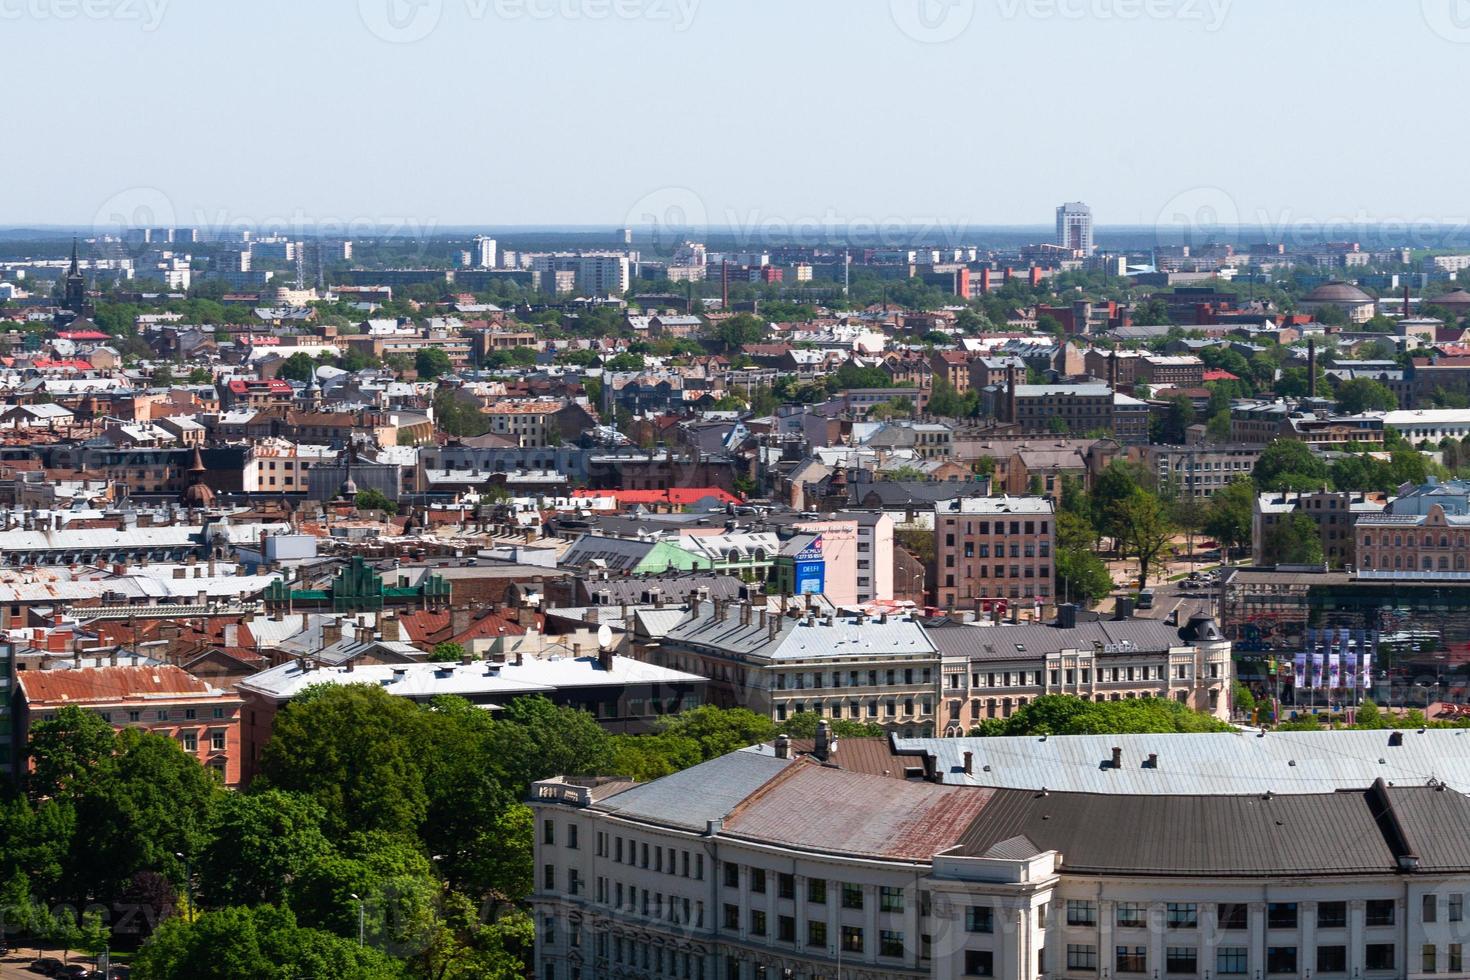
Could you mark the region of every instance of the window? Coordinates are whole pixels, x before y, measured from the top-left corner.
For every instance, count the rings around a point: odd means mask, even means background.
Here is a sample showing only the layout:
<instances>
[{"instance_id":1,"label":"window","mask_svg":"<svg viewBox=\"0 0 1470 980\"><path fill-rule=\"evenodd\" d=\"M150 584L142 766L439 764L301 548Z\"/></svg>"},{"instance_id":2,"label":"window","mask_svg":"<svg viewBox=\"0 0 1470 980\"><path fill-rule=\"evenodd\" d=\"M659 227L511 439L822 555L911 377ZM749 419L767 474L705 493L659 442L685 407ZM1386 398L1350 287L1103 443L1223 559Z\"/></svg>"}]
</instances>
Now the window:
<instances>
[{"instance_id":1,"label":"window","mask_svg":"<svg viewBox=\"0 0 1470 980\"><path fill-rule=\"evenodd\" d=\"M1193 975L1197 972L1198 960L1198 950L1194 947L1179 947L1171 946L1166 948L1166 972L1170 974L1186 974Z\"/></svg>"},{"instance_id":2,"label":"window","mask_svg":"<svg viewBox=\"0 0 1470 980\"><path fill-rule=\"evenodd\" d=\"M1432 944L1423 944L1421 952L1421 970L1423 973L1430 974L1437 972L1437 947Z\"/></svg>"},{"instance_id":3,"label":"window","mask_svg":"<svg viewBox=\"0 0 1470 980\"><path fill-rule=\"evenodd\" d=\"M993 933L993 908L989 906L968 906L966 912L966 931L970 933Z\"/></svg>"},{"instance_id":4,"label":"window","mask_svg":"<svg viewBox=\"0 0 1470 980\"><path fill-rule=\"evenodd\" d=\"M128 722L136 722L140 721L140 711L136 710L128 710Z\"/></svg>"},{"instance_id":5,"label":"window","mask_svg":"<svg viewBox=\"0 0 1470 980\"><path fill-rule=\"evenodd\" d=\"M891 958L902 958L904 954L904 933L900 931L881 930L878 955Z\"/></svg>"},{"instance_id":6,"label":"window","mask_svg":"<svg viewBox=\"0 0 1470 980\"><path fill-rule=\"evenodd\" d=\"M1097 907L1095 902L1088 900L1068 900L1066 907L1067 924L1075 926L1080 925L1092 926L1096 924Z\"/></svg>"},{"instance_id":7,"label":"window","mask_svg":"<svg viewBox=\"0 0 1470 980\"><path fill-rule=\"evenodd\" d=\"M1147 906L1141 903L1121 903L1117 904L1115 924L1119 927L1144 927L1146 918Z\"/></svg>"},{"instance_id":8,"label":"window","mask_svg":"<svg viewBox=\"0 0 1470 980\"><path fill-rule=\"evenodd\" d=\"M739 888L739 865L731 863L726 863L723 865L724 871L724 883L725 887L734 888Z\"/></svg>"},{"instance_id":9,"label":"window","mask_svg":"<svg viewBox=\"0 0 1470 980\"><path fill-rule=\"evenodd\" d=\"M1115 951L1115 973L1145 973L1147 968L1147 946L1136 946L1118 945Z\"/></svg>"},{"instance_id":10,"label":"window","mask_svg":"<svg viewBox=\"0 0 1470 980\"><path fill-rule=\"evenodd\" d=\"M749 930L752 935L757 936L764 936L766 933L766 912L759 910L750 910L750 925Z\"/></svg>"},{"instance_id":11,"label":"window","mask_svg":"<svg viewBox=\"0 0 1470 980\"><path fill-rule=\"evenodd\" d=\"M224 732L212 732L210 737L212 751L224 751L226 747L226 736Z\"/></svg>"},{"instance_id":12,"label":"window","mask_svg":"<svg viewBox=\"0 0 1470 980\"><path fill-rule=\"evenodd\" d=\"M765 893L766 889L766 873L764 869L752 867L749 871L749 888L752 893L761 894Z\"/></svg>"},{"instance_id":13,"label":"window","mask_svg":"<svg viewBox=\"0 0 1470 980\"><path fill-rule=\"evenodd\" d=\"M778 941L788 943L794 943L796 940L796 932L795 917L782 915L778 917L778 932L777 937Z\"/></svg>"},{"instance_id":14,"label":"window","mask_svg":"<svg viewBox=\"0 0 1470 980\"><path fill-rule=\"evenodd\" d=\"M1240 903L1222 903L1217 906L1217 925L1222 930L1244 930L1248 928L1248 908L1246 904Z\"/></svg>"},{"instance_id":15,"label":"window","mask_svg":"<svg viewBox=\"0 0 1470 980\"><path fill-rule=\"evenodd\" d=\"M859 910L863 909L863 892L861 886L850 883L843 883L841 891L841 904L844 909Z\"/></svg>"},{"instance_id":16,"label":"window","mask_svg":"<svg viewBox=\"0 0 1470 980\"><path fill-rule=\"evenodd\" d=\"M1248 952L1246 947L1222 947L1216 949L1216 973L1222 975L1243 975L1247 973Z\"/></svg>"},{"instance_id":17,"label":"window","mask_svg":"<svg viewBox=\"0 0 1470 980\"><path fill-rule=\"evenodd\" d=\"M782 899L794 899L795 893L795 880L793 875L784 873L780 873L777 877L778 881L778 897Z\"/></svg>"},{"instance_id":18,"label":"window","mask_svg":"<svg viewBox=\"0 0 1470 980\"><path fill-rule=\"evenodd\" d=\"M1394 909L1395 904L1394 900L1367 900L1366 905L1366 926L1392 926L1395 920Z\"/></svg>"},{"instance_id":19,"label":"window","mask_svg":"<svg viewBox=\"0 0 1470 980\"><path fill-rule=\"evenodd\" d=\"M984 950L965 950L965 976L993 977L993 952Z\"/></svg>"},{"instance_id":20,"label":"window","mask_svg":"<svg viewBox=\"0 0 1470 980\"><path fill-rule=\"evenodd\" d=\"M723 907L724 928L729 931L739 932L739 906L731 904L725 904Z\"/></svg>"},{"instance_id":21,"label":"window","mask_svg":"<svg viewBox=\"0 0 1470 980\"><path fill-rule=\"evenodd\" d=\"M1274 929L1296 929L1298 924L1297 903L1268 903L1267 910L1267 927Z\"/></svg>"},{"instance_id":22,"label":"window","mask_svg":"<svg viewBox=\"0 0 1470 980\"><path fill-rule=\"evenodd\" d=\"M1365 969L1372 971L1390 971L1394 969L1394 943L1371 943L1366 945L1365 954Z\"/></svg>"},{"instance_id":23,"label":"window","mask_svg":"<svg viewBox=\"0 0 1470 980\"><path fill-rule=\"evenodd\" d=\"M1339 973L1346 972L1346 946L1340 945L1325 945L1317 947L1316 955L1317 973Z\"/></svg>"},{"instance_id":24,"label":"window","mask_svg":"<svg viewBox=\"0 0 1470 980\"><path fill-rule=\"evenodd\" d=\"M1463 965L1462 944L1458 943L1450 943L1447 948L1447 960L1446 967L1448 972L1453 973L1459 973L1463 971Z\"/></svg>"},{"instance_id":25,"label":"window","mask_svg":"<svg viewBox=\"0 0 1470 980\"><path fill-rule=\"evenodd\" d=\"M854 926L841 926L841 947L844 952L861 954L864 950L863 928Z\"/></svg>"},{"instance_id":26,"label":"window","mask_svg":"<svg viewBox=\"0 0 1470 980\"><path fill-rule=\"evenodd\" d=\"M543 845L554 846L555 842L555 828L554 821L547 819L543 821Z\"/></svg>"},{"instance_id":27,"label":"window","mask_svg":"<svg viewBox=\"0 0 1470 980\"><path fill-rule=\"evenodd\" d=\"M807 945L811 947L820 947L825 948L827 944L827 931L825 922L813 920L808 920Z\"/></svg>"},{"instance_id":28,"label":"window","mask_svg":"<svg viewBox=\"0 0 1470 980\"><path fill-rule=\"evenodd\" d=\"M1274 974L1293 974L1297 972L1297 948L1293 946L1268 946L1266 958L1267 972Z\"/></svg>"},{"instance_id":29,"label":"window","mask_svg":"<svg viewBox=\"0 0 1470 980\"><path fill-rule=\"evenodd\" d=\"M197 716L197 711L193 708L186 708L184 711L184 716L186 720L196 720Z\"/></svg>"},{"instance_id":30,"label":"window","mask_svg":"<svg viewBox=\"0 0 1470 980\"><path fill-rule=\"evenodd\" d=\"M1194 928L1198 927L1197 905L1193 903L1167 903L1166 909L1167 913L1167 927L1181 929Z\"/></svg>"},{"instance_id":31,"label":"window","mask_svg":"<svg viewBox=\"0 0 1470 980\"><path fill-rule=\"evenodd\" d=\"M1463 910L1464 894L1450 894L1448 897L1448 921L1453 922L1458 922L1463 921Z\"/></svg>"},{"instance_id":32,"label":"window","mask_svg":"<svg viewBox=\"0 0 1470 980\"><path fill-rule=\"evenodd\" d=\"M1080 944L1068 944L1066 965L1069 970L1090 970L1095 971L1097 967L1097 949L1094 945Z\"/></svg>"},{"instance_id":33,"label":"window","mask_svg":"<svg viewBox=\"0 0 1470 980\"><path fill-rule=\"evenodd\" d=\"M902 889L888 886L880 886L880 911L887 912L904 912L904 898Z\"/></svg>"},{"instance_id":34,"label":"window","mask_svg":"<svg viewBox=\"0 0 1470 980\"><path fill-rule=\"evenodd\" d=\"M823 879L809 879L807 883L807 902L815 904L825 904L827 900L827 882Z\"/></svg>"},{"instance_id":35,"label":"window","mask_svg":"<svg viewBox=\"0 0 1470 980\"><path fill-rule=\"evenodd\" d=\"M1424 894L1421 900L1421 918L1423 923L1433 923L1437 921L1437 896L1433 894Z\"/></svg>"},{"instance_id":36,"label":"window","mask_svg":"<svg viewBox=\"0 0 1470 980\"><path fill-rule=\"evenodd\" d=\"M555 869L554 865L548 864L543 866L543 886L546 891L555 891Z\"/></svg>"},{"instance_id":37,"label":"window","mask_svg":"<svg viewBox=\"0 0 1470 980\"><path fill-rule=\"evenodd\" d=\"M1342 928L1346 926L1346 903L1341 901L1319 903L1318 907L1316 924L1319 929Z\"/></svg>"},{"instance_id":38,"label":"window","mask_svg":"<svg viewBox=\"0 0 1470 980\"><path fill-rule=\"evenodd\" d=\"M198 748L197 741L197 735L193 733L186 733L182 735L182 746L185 752L192 753L196 753Z\"/></svg>"}]
</instances>

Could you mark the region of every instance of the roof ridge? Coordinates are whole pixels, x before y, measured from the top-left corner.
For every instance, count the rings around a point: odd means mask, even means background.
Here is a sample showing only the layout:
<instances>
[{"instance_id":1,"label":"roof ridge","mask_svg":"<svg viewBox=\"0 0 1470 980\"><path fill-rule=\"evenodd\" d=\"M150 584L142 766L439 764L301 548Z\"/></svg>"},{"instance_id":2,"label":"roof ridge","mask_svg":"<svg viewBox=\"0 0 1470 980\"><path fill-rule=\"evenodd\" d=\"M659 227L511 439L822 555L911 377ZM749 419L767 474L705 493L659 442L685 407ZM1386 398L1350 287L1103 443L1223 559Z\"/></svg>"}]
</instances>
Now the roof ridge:
<instances>
[{"instance_id":1,"label":"roof ridge","mask_svg":"<svg viewBox=\"0 0 1470 980\"><path fill-rule=\"evenodd\" d=\"M734 819L796 774L799 766L822 765L809 757L804 756L794 759L741 800L724 815L724 819L729 820Z\"/></svg>"}]
</instances>

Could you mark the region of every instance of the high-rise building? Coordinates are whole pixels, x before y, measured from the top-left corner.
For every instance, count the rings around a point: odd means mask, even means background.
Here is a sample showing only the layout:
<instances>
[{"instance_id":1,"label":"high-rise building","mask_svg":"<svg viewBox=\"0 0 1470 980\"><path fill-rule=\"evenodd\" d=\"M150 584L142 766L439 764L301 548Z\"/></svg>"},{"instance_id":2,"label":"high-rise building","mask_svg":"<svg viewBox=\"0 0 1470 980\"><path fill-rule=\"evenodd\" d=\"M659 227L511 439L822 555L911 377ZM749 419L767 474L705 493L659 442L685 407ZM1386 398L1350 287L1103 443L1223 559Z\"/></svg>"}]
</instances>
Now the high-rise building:
<instances>
[{"instance_id":1,"label":"high-rise building","mask_svg":"<svg viewBox=\"0 0 1470 980\"><path fill-rule=\"evenodd\" d=\"M475 256L477 268L490 269L496 268L497 240L484 236L477 236L475 240Z\"/></svg>"},{"instance_id":2,"label":"high-rise building","mask_svg":"<svg viewBox=\"0 0 1470 980\"><path fill-rule=\"evenodd\" d=\"M1057 244L1070 249L1089 255L1094 251L1092 211L1087 204L1080 202L1068 202L1056 208L1056 232Z\"/></svg>"}]
</instances>

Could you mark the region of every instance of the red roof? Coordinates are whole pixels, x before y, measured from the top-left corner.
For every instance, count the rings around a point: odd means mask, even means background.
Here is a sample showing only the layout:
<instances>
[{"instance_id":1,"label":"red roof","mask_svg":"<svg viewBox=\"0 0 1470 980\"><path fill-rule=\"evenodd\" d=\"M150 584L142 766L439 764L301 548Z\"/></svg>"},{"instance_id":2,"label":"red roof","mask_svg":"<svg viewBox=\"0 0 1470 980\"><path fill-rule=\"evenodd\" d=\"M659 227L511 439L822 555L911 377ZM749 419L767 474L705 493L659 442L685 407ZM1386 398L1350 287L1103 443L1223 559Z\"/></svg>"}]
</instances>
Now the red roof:
<instances>
[{"instance_id":1,"label":"red roof","mask_svg":"<svg viewBox=\"0 0 1470 980\"><path fill-rule=\"evenodd\" d=\"M271 379L267 381L255 380L242 380L238 379L230 381L229 388L234 394L244 394L253 389L258 390L264 387L271 392L284 393L292 391L290 384L282 379Z\"/></svg>"},{"instance_id":2,"label":"red roof","mask_svg":"<svg viewBox=\"0 0 1470 980\"><path fill-rule=\"evenodd\" d=\"M1203 381L1227 381L1240 380L1239 377L1223 369L1207 369L1203 371L1202 378Z\"/></svg>"},{"instance_id":3,"label":"red roof","mask_svg":"<svg viewBox=\"0 0 1470 980\"><path fill-rule=\"evenodd\" d=\"M58 338L76 341L86 341L105 340L109 339L109 335L103 332L92 330L79 330L77 331L63 331L58 333Z\"/></svg>"},{"instance_id":4,"label":"red roof","mask_svg":"<svg viewBox=\"0 0 1470 980\"><path fill-rule=\"evenodd\" d=\"M519 636L527 634L527 629L518 622L514 615L505 615L501 610L492 610L476 620L458 634L452 633L452 617L450 611L434 611L418 610L400 614L398 618L406 637L406 641L422 647L430 647L444 641L464 643L476 638L490 638L507 635ZM537 628L544 627L544 616L537 614Z\"/></svg>"},{"instance_id":5,"label":"red roof","mask_svg":"<svg viewBox=\"0 0 1470 980\"><path fill-rule=\"evenodd\" d=\"M208 695L212 690L208 684L173 665L152 666L112 666L91 668L25 671L17 675L22 690L29 704L43 703L56 704L121 701L140 698L144 696L172 695L186 697Z\"/></svg>"},{"instance_id":6,"label":"red roof","mask_svg":"<svg viewBox=\"0 0 1470 980\"><path fill-rule=\"evenodd\" d=\"M740 498L718 487L698 488L671 488L667 490L573 490L573 496L590 498L612 496L624 507L639 504L660 504L680 506L691 505L707 498L713 498L722 503L740 503Z\"/></svg>"},{"instance_id":7,"label":"red roof","mask_svg":"<svg viewBox=\"0 0 1470 980\"><path fill-rule=\"evenodd\" d=\"M37 359L32 362L32 366L38 369L63 369L83 371L90 371L94 369L92 364L84 360L76 359L57 360L49 359Z\"/></svg>"}]
</instances>

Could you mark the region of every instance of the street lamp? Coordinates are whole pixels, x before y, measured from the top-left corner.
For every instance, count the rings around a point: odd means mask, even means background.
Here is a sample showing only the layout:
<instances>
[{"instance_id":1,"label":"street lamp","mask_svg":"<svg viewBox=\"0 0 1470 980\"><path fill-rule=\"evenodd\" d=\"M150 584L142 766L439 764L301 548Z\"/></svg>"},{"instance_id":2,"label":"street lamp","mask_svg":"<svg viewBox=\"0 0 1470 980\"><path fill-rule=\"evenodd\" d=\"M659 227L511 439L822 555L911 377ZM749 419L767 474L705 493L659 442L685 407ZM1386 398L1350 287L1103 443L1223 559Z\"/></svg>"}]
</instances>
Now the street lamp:
<instances>
[{"instance_id":1,"label":"street lamp","mask_svg":"<svg viewBox=\"0 0 1470 980\"><path fill-rule=\"evenodd\" d=\"M185 867L185 921L193 921L192 879L190 858L184 852L175 852L175 857L183 862Z\"/></svg>"},{"instance_id":2,"label":"street lamp","mask_svg":"<svg viewBox=\"0 0 1470 980\"><path fill-rule=\"evenodd\" d=\"M359 910L359 947L365 946L365 904L358 894L351 892L350 897L357 902Z\"/></svg>"}]
</instances>

